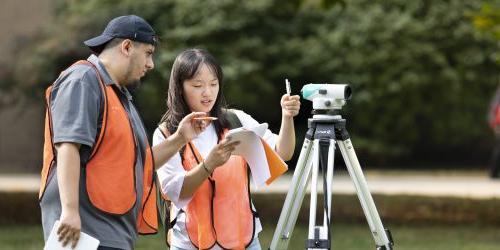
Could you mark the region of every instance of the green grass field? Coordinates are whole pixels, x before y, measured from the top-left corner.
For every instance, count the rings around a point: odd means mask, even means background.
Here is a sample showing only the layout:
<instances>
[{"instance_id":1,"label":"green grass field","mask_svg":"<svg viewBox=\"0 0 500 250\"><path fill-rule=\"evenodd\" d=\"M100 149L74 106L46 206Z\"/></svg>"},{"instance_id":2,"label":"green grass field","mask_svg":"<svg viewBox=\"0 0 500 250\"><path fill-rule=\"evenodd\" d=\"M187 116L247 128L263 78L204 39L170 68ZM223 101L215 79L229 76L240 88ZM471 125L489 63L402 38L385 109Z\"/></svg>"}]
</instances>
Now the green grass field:
<instances>
[{"instance_id":1,"label":"green grass field","mask_svg":"<svg viewBox=\"0 0 500 250\"><path fill-rule=\"evenodd\" d=\"M392 226L388 225L392 232L395 241L395 245L394 249L403 250L424 250L428 249L437 250L496 250L500 248L500 227L468 226L463 225L457 226ZM0 226L0 245L2 250L28 249L43 249L43 243L41 226L37 225L31 225L29 226ZM372 237L368 230L367 224L353 224L339 223L333 225L333 240L332 249L346 249L359 250L375 249ZM156 249L167 249L163 242L162 234L150 236L141 236L136 247L137 250ZM304 249L304 244L307 234L307 226L300 225L295 228L289 249ZM264 249L268 249L274 230L274 225L264 225L264 231L260 234L261 243Z\"/></svg>"}]
</instances>

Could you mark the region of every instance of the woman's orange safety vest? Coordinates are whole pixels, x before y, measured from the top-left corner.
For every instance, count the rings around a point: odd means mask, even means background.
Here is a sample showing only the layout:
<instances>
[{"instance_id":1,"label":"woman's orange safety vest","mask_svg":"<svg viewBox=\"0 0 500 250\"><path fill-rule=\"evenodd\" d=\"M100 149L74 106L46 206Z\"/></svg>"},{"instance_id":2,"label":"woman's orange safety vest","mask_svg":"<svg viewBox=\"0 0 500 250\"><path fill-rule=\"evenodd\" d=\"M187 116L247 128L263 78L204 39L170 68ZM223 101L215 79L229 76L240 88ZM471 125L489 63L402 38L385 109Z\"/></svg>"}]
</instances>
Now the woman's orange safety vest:
<instances>
[{"instance_id":1,"label":"woman's orange safety vest","mask_svg":"<svg viewBox=\"0 0 500 250\"><path fill-rule=\"evenodd\" d=\"M225 249L244 249L250 244L253 239L255 227L255 218L256 214L253 210L251 206L248 172L247 164L243 157L233 155L225 164L215 169L210 178L204 181L201 185L195 192L192 199L187 206L185 210L186 216L186 228L191 241L198 249L208 249L214 246L216 243ZM184 151L182 159L182 163L185 170L189 170L195 167L202 161L202 157L192 143L188 143Z\"/></svg>"},{"instance_id":2,"label":"woman's orange safety vest","mask_svg":"<svg viewBox=\"0 0 500 250\"><path fill-rule=\"evenodd\" d=\"M126 111L112 87L104 84L97 68L90 62L83 60L74 63L87 65L93 68L98 76L99 82L104 98L103 118L102 125L97 141L93 146L91 155L85 167L87 193L92 204L100 210L107 213L121 215L127 213L133 208L137 201L135 185L135 171L136 151L134 134ZM147 148L143 171L143 194L137 222L138 233L145 234L156 233L158 227L156 203L156 186L154 185L153 174L154 169L152 152L148 142L146 141ZM50 110L50 99L52 85L46 91L46 97L47 105L45 121L45 134L43 166L41 176L41 183L39 199L43 197L48 176L57 159L53 141L52 124Z\"/></svg>"}]
</instances>

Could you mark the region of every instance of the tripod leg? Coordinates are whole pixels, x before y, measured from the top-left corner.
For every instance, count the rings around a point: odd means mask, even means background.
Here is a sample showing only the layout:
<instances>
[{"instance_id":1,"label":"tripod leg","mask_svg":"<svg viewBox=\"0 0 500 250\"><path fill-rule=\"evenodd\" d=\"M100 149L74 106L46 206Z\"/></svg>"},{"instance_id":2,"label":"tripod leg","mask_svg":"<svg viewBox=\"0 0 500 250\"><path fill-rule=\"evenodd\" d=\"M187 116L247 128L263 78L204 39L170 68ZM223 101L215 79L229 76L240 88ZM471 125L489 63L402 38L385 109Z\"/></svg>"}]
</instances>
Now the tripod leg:
<instances>
[{"instance_id":1,"label":"tripod leg","mask_svg":"<svg viewBox=\"0 0 500 250\"><path fill-rule=\"evenodd\" d=\"M310 198L309 224L308 239L313 239L317 238L315 234L317 234L316 229L316 219L317 197L317 184L319 165L320 164L319 159L319 140L314 140L313 142L314 152L313 150L312 175Z\"/></svg>"},{"instance_id":2,"label":"tripod leg","mask_svg":"<svg viewBox=\"0 0 500 250\"><path fill-rule=\"evenodd\" d=\"M315 139L314 144L313 159L311 191L310 212L308 238L306 245L308 249L330 249L331 245L330 229L331 221L330 217L331 213L331 206L333 174L334 161L335 139L324 139ZM320 168L323 172L323 202L324 206L323 217L323 226L316 226L317 199L317 182Z\"/></svg>"},{"instance_id":3,"label":"tripod leg","mask_svg":"<svg viewBox=\"0 0 500 250\"><path fill-rule=\"evenodd\" d=\"M279 219L270 247L271 250L283 250L287 249L297 218L310 178L311 170L311 157L310 155L313 145L310 140L306 138L304 141L294 173Z\"/></svg>"},{"instance_id":4,"label":"tripod leg","mask_svg":"<svg viewBox=\"0 0 500 250\"><path fill-rule=\"evenodd\" d=\"M325 211L324 222L325 226L327 223L327 215L331 216L332 205L332 190L333 180L334 168L335 144L335 140L331 139L330 142L328 153L327 174L327 181L326 186L327 188L326 193L327 197L328 211ZM331 217L330 218L330 223L331 221Z\"/></svg>"},{"instance_id":5,"label":"tripod leg","mask_svg":"<svg viewBox=\"0 0 500 250\"><path fill-rule=\"evenodd\" d=\"M363 210L378 249L388 250L392 249L393 243L389 231L385 231L372 197L369 190L364 176L350 139L342 138L345 140L337 140L340 150L346 164L349 173L353 181Z\"/></svg>"}]
</instances>

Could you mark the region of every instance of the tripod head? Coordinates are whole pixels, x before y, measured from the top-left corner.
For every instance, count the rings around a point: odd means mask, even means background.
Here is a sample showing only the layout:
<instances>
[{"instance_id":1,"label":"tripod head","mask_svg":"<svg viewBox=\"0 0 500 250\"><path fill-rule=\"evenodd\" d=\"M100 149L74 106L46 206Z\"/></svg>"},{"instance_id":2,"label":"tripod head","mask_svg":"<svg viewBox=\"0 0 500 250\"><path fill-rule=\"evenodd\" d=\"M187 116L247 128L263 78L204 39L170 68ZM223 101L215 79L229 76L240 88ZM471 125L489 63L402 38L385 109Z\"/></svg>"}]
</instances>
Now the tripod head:
<instances>
[{"instance_id":1,"label":"tripod head","mask_svg":"<svg viewBox=\"0 0 500 250\"><path fill-rule=\"evenodd\" d=\"M333 111L340 110L344 104L345 105L346 101L350 99L352 95L352 90L348 84L330 84L325 83L321 84L310 84L304 85L301 91L301 94L304 99L309 100L313 102L313 113L322 113L320 114L332 113L328 111Z\"/></svg>"}]
</instances>

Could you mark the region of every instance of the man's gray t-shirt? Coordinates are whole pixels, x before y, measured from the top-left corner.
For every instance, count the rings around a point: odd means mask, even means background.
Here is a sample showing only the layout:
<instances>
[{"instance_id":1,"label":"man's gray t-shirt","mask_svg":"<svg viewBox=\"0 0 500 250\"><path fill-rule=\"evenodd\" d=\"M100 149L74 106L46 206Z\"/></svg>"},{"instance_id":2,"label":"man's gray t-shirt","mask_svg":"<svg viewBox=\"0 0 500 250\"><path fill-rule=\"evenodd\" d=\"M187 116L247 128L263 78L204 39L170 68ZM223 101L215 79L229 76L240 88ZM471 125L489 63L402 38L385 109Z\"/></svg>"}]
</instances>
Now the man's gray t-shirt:
<instances>
[{"instance_id":1,"label":"man's gray t-shirt","mask_svg":"<svg viewBox=\"0 0 500 250\"><path fill-rule=\"evenodd\" d=\"M100 131L102 122L103 96L95 70L87 65L76 65L70 68L55 81L51 97L51 114L54 143L69 142L81 144L80 155L82 165L80 173L79 198L80 214L82 226L82 231L100 240L100 246L104 246L123 249L132 249L138 233L136 226L137 218L142 196L143 186L143 169L147 137L140 117L133 104L131 95L126 88L122 88L114 83L97 57L93 55L86 59L94 64L100 73L105 85L112 85L125 108L130 120L136 141L136 157L135 174L137 199L133 209L123 215L114 215L100 211L91 204L86 191L86 177L84 163L89 157L93 146ZM61 214L61 205L56 170L58 166L54 166L49 174L46 189L40 203L42 214L42 221L45 241L47 239L55 221L59 219Z\"/></svg>"}]
</instances>

